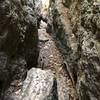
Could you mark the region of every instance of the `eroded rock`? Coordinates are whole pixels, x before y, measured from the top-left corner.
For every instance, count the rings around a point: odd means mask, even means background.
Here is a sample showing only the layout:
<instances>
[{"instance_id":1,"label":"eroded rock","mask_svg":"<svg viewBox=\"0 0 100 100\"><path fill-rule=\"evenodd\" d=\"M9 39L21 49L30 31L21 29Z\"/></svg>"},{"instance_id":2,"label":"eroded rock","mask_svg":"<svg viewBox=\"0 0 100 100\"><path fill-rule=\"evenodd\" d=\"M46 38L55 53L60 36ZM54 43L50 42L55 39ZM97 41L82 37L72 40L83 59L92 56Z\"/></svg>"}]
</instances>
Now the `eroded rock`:
<instances>
[{"instance_id":1,"label":"eroded rock","mask_svg":"<svg viewBox=\"0 0 100 100\"><path fill-rule=\"evenodd\" d=\"M9 97L7 97L7 100L34 100L32 99L37 100L67 100L71 99L69 94L68 93L68 88L66 88L66 83L65 79L67 79L61 75L56 75L50 70L44 70L33 68L29 70L26 78L24 82L23 81L23 86L21 88L9 95Z\"/></svg>"},{"instance_id":2,"label":"eroded rock","mask_svg":"<svg viewBox=\"0 0 100 100\"><path fill-rule=\"evenodd\" d=\"M34 66L36 66L37 62L38 53L37 46L38 41L37 20L37 15L35 3L35 0L1 0L0 3L0 76L3 76L1 77L0 78L0 82L2 89L4 88L8 88L11 81L15 79L17 78L17 79L21 79L21 76L23 76L23 74L25 71L26 73L27 67L28 69L30 64L30 68ZM3 93L1 92L0 92L1 95ZM33 58L35 57L36 59ZM20 74L17 76L16 75ZM3 83L3 87L2 85ZM5 84L6 83L8 84ZM4 94L4 91L3 92Z\"/></svg>"},{"instance_id":3,"label":"eroded rock","mask_svg":"<svg viewBox=\"0 0 100 100\"><path fill-rule=\"evenodd\" d=\"M38 69L31 69L28 73L26 80L24 82L22 91L22 95L21 100L30 100L28 99L33 100L33 99L36 100L49 100L46 98L52 94L52 92L51 94L52 90L54 77L53 73L49 70L50 71L45 71Z\"/></svg>"},{"instance_id":4,"label":"eroded rock","mask_svg":"<svg viewBox=\"0 0 100 100\"><path fill-rule=\"evenodd\" d=\"M58 1L51 0L51 2L50 7L51 7L50 11L51 17L51 21L53 25L53 33L57 34L56 35L56 36L66 48L66 53L63 53L65 60L68 64L68 66L75 82L75 87L77 91L79 98L79 100L99 100L100 98L100 86L99 88L100 81L98 77L100 76L99 71L100 73L100 53L99 36L100 30L99 26L100 22L100 2L97 0L73 0L56 0ZM69 1L69 5L67 5L68 3Z\"/></svg>"}]
</instances>

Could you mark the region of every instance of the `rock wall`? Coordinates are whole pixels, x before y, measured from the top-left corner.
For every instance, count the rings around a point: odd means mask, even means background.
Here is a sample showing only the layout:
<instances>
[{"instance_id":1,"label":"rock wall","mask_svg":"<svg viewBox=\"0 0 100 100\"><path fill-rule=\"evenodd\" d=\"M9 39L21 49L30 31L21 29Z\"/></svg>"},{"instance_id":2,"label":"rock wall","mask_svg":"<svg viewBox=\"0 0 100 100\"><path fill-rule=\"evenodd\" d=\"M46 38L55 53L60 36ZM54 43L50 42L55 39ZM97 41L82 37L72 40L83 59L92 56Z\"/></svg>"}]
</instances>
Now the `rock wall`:
<instances>
[{"instance_id":1,"label":"rock wall","mask_svg":"<svg viewBox=\"0 0 100 100\"><path fill-rule=\"evenodd\" d=\"M27 68L36 67L38 54L37 46L38 42L37 27L37 9L39 6L39 5L37 6L35 5L37 1L33 0L0 0L0 91L1 95L4 91L6 87L7 88L11 80L19 79L23 79L27 70Z\"/></svg>"},{"instance_id":2,"label":"rock wall","mask_svg":"<svg viewBox=\"0 0 100 100\"><path fill-rule=\"evenodd\" d=\"M60 40L62 44L65 48L65 50L64 52L62 51L65 60L64 63L65 63L67 68L69 68L71 74L74 81L74 85L77 91L78 96L79 100L99 100L100 98L100 54L100 1L98 0L51 0L50 3L50 7L49 11L50 15L49 14L50 19L48 22L48 27L49 25L53 32L56 36Z\"/></svg>"}]
</instances>

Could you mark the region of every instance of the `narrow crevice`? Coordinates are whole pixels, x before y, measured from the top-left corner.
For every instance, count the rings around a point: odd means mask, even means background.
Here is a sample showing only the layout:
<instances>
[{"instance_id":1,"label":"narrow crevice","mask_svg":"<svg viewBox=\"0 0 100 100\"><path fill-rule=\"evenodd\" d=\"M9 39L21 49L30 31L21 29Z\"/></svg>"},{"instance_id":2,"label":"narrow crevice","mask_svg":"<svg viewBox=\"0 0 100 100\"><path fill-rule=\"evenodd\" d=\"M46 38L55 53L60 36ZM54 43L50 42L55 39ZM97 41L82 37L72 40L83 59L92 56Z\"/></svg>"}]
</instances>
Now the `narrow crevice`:
<instances>
[{"instance_id":1,"label":"narrow crevice","mask_svg":"<svg viewBox=\"0 0 100 100\"><path fill-rule=\"evenodd\" d=\"M57 86L57 82L56 78L54 78L53 89L52 91L53 95L51 100L59 100L58 97L58 91Z\"/></svg>"}]
</instances>

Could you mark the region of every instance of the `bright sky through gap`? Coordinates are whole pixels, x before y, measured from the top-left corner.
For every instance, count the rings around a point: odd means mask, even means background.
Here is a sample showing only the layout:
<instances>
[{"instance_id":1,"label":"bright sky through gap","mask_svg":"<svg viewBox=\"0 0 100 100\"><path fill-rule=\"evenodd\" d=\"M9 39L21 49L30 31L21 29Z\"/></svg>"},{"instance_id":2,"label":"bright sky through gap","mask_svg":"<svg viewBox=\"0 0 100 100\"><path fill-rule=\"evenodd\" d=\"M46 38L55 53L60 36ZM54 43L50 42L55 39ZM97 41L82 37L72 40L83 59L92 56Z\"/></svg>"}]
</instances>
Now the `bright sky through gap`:
<instances>
[{"instance_id":1,"label":"bright sky through gap","mask_svg":"<svg viewBox=\"0 0 100 100\"><path fill-rule=\"evenodd\" d=\"M48 7L49 5L49 0L42 0L43 7L46 7L44 6Z\"/></svg>"}]
</instances>

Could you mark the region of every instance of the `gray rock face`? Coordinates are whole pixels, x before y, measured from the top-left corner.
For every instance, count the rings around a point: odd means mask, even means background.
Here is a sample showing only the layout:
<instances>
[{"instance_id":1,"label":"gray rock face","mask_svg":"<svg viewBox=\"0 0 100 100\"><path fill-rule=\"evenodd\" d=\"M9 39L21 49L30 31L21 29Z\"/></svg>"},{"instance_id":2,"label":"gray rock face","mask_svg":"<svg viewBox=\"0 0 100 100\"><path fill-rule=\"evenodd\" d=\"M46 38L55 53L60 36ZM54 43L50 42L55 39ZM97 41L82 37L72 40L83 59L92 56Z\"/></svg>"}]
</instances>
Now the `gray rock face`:
<instances>
[{"instance_id":1,"label":"gray rock face","mask_svg":"<svg viewBox=\"0 0 100 100\"><path fill-rule=\"evenodd\" d=\"M36 66L37 62L38 53L37 46L38 41L37 26L37 17L35 5L35 0L0 0L0 76L3 76L1 77L0 78L0 84L1 84L0 90L1 90L6 87L5 83L9 84L11 80L13 80L15 76L19 73L22 73L18 76L22 76L23 74L26 70L26 65L29 69L30 68L34 66ZM19 79L19 77L16 78ZM2 86L3 83L4 86ZM35 56L35 60L34 58ZM30 67L29 66L30 64Z\"/></svg>"},{"instance_id":2,"label":"gray rock face","mask_svg":"<svg viewBox=\"0 0 100 100\"><path fill-rule=\"evenodd\" d=\"M56 35L60 40L65 47L66 49L66 54L65 52L61 52L64 54L65 58L65 62L66 62L69 64L67 65L74 80L75 86L76 89L78 94L79 100L99 100L100 98L100 78L99 80L100 74L99 75L100 71L100 40L99 36L100 30L100 6L100 1L98 0L79 0L81 1L74 0L72 3L71 1L68 7L67 4L67 3L72 0L58 0L54 2L51 0L51 8L52 18L50 18L54 20L52 22L53 26L53 30Z\"/></svg>"},{"instance_id":3,"label":"gray rock face","mask_svg":"<svg viewBox=\"0 0 100 100\"><path fill-rule=\"evenodd\" d=\"M65 5L63 6L70 7L71 4L73 0L62 0L62 3Z\"/></svg>"},{"instance_id":4,"label":"gray rock face","mask_svg":"<svg viewBox=\"0 0 100 100\"><path fill-rule=\"evenodd\" d=\"M10 95L7 100L9 99L10 100L34 100L32 99L37 100L59 100L55 98L57 97L57 84L55 84L56 80L54 80L54 73L53 75L52 71L48 70L47 71L39 69L34 68L30 70L29 71L25 80L23 83L22 89L17 91L14 93L10 94Z\"/></svg>"},{"instance_id":5,"label":"gray rock face","mask_svg":"<svg viewBox=\"0 0 100 100\"><path fill-rule=\"evenodd\" d=\"M13 92L8 98L7 96L7 100L68 100L69 97L67 93L66 84L64 78L65 77L59 76L55 76L51 70L44 70L33 68L31 69L30 69L24 82L23 83L22 89L17 90L14 94Z\"/></svg>"},{"instance_id":6,"label":"gray rock face","mask_svg":"<svg viewBox=\"0 0 100 100\"><path fill-rule=\"evenodd\" d=\"M47 99L49 95L50 96L52 93L51 94L52 90L54 77L53 73L50 71L45 71L38 69L31 69L28 73L26 80L24 82L22 91L22 95L21 100L34 100L32 99L37 100L50 100L48 99Z\"/></svg>"},{"instance_id":7,"label":"gray rock face","mask_svg":"<svg viewBox=\"0 0 100 100\"><path fill-rule=\"evenodd\" d=\"M66 80L63 76L59 75L57 78L57 85L58 93L58 97L59 99L57 100L69 100L70 98L68 92L68 88L66 86Z\"/></svg>"}]
</instances>

